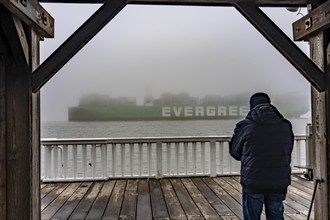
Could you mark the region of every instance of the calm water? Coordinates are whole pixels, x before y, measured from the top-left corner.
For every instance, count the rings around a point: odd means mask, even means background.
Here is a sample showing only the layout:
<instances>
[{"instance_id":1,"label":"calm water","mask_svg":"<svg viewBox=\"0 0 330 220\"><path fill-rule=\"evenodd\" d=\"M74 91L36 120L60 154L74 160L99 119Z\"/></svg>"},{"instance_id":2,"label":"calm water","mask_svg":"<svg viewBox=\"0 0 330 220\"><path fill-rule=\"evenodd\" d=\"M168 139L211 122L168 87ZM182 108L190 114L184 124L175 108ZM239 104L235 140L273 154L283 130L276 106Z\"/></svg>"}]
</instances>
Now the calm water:
<instances>
[{"instance_id":1,"label":"calm water","mask_svg":"<svg viewBox=\"0 0 330 220\"><path fill-rule=\"evenodd\" d=\"M126 121L104 122L70 122L66 121L62 122L43 122L41 126L41 138L89 138L112 137L146 137L169 136L199 136L222 135L232 135L233 130L238 120L193 120L191 121ZM309 119L291 119L291 120L295 134L304 134L306 125L312 121Z\"/></svg>"}]
</instances>

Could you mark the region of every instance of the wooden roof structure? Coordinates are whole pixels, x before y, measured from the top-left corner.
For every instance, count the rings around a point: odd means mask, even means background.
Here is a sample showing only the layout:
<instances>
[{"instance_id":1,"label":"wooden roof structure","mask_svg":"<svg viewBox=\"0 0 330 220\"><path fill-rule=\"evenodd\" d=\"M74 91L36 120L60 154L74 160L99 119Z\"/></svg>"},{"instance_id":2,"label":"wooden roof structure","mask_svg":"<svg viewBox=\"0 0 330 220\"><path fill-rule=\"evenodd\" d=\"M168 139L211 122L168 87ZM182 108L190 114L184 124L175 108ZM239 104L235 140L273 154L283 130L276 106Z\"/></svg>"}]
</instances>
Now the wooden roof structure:
<instances>
[{"instance_id":1,"label":"wooden roof structure","mask_svg":"<svg viewBox=\"0 0 330 220\"><path fill-rule=\"evenodd\" d=\"M328 122L330 115L329 83L330 65L330 0L324 0L107 0L41 0L45 2L68 3L97 3L103 5L51 55L40 65L39 60L39 42L42 37L54 37L54 19L41 5L37 0L0 0L0 177L0 219L40 219L40 101L39 92L41 87L53 76L112 19L128 4L186 5L235 7L311 84L312 88L312 111L314 155L314 173L316 178L324 181L317 190L315 205L315 219L330 219L330 200L329 195L330 167L329 136L330 126ZM292 39L310 41L311 57L306 56L276 25L272 20L259 9L264 6L271 7L310 7L309 13L293 24L294 35Z\"/></svg>"}]
</instances>

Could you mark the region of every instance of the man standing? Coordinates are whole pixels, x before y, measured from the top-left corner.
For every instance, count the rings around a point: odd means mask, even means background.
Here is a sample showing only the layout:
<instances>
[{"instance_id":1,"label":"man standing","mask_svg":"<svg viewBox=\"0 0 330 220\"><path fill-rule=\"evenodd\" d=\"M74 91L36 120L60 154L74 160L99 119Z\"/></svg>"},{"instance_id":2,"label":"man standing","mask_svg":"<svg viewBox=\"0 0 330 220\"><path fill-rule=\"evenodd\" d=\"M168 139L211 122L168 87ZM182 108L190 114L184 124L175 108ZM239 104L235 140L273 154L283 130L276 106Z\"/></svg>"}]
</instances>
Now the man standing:
<instances>
[{"instance_id":1,"label":"man standing","mask_svg":"<svg viewBox=\"0 0 330 220\"><path fill-rule=\"evenodd\" d=\"M229 144L230 152L231 156L237 160L241 161L241 183L243 190L243 214L245 220L259 220L264 204L267 220L277 220L284 219L283 215L284 211L283 201L285 200L287 189L291 182L291 155L293 147L294 137L291 123L282 116L276 108L271 103L269 96L265 93L256 93L250 97L250 110L245 119L237 123L233 136Z\"/></svg>"}]
</instances>

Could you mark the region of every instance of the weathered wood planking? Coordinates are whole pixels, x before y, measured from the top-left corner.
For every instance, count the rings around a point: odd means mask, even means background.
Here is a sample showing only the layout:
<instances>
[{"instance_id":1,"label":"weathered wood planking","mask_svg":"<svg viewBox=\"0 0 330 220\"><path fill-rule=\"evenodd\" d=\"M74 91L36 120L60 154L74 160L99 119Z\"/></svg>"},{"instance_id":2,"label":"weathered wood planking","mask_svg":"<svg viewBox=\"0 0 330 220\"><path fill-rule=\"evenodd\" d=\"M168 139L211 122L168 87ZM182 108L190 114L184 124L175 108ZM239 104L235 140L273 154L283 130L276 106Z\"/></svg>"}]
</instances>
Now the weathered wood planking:
<instances>
[{"instance_id":1,"label":"weathered wood planking","mask_svg":"<svg viewBox=\"0 0 330 220\"><path fill-rule=\"evenodd\" d=\"M121 219L134 219L135 217L136 210L137 196L137 188L138 180L129 180L128 179L122 206L120 216Z\"/></svg>"},{"instance_id":2,"label":"weathered wood planking","mask_svg":"<svg viewBox=\"0 0 330 220\"><path fill-rule=\"evenodd\" d=\"M139 220L151 220L152 218L152 214L151 201L149 191L149 182L147 181L139 181L138 184L138 189L137 208L136 219ZM166 196L166 194L163 195Z\"/></svg>"},{"instance_id":3,"label":"weathered wood planking","mask_svg":"<svg viewBox=\"0 0 330 220\"><path fill-rule=\"evenodd\" d=\"M61 208L68 200L73 194L79 186L81 184L79 183L72 183L57 196L56 199L55 199L43 210L45 214L43 216L42 214L42 219L49 219L57 213Z\"/></svg>"},{"instance_id":4,"label":"weathered wood planking","mask_svg":"<svg viewBox=\"0 0 330 220\"><path fill-rule=\"evenodd\" d=\"M92 182L88 182L90 183L84 183L79 185L79 186L76 190L63 205L56 213L53 217L55 219L68 219L71 214L79 203L83 198L92 184Z\"/></svg>"},{"instance_id":5,"label":"weathered wood planking","mask_svg":"<svg viewBox=\"0 0 330 220\"><path fill-rule=\"evenodd\" d=\"M220 217L214 209L211 204L209 204L205 197L204 197L198 189L196 185L194 185L192 181L189 179L182 179L182 181L187 190L192 198L194 202L199 209L202 215L207 218L210 219L219 219Z\"/></svg>"},{"instance_id":6,"label":"weathered wood planking","mask_svg":"<svg viewBox=\"0 0 330 220\"><path fill-rule=\"evenodd\" d=\"M235 215L225 203L210 189L208 185L205 184L202 180L198 178L197 178L192 179L192 180L202 194L206 199L212 206L217 212L220 216L222 218L226 218L235 219L236 216Z\"/></svg>"},{"instance_id":7,"label":"weathered wood planking","mask_svg":"<svg viewBox=\"0 0 330 220\"><path fill-rule=\"evenodd\" d=\"M214 181L218 179L219 178L208 179L210 178L204 178L204 181L226 205L231 209L233 213L241 219L243 218L242 213L242 207L240 203L236 200L221 187Z\"/></svg>"},{"instance_id":8,"label":"weathered wood planking","mask_svg":"<svg viewBox=\"0 0 330 220\"><path fill-rule=\"evenodd\" d=\"M239 183L239 177L218 177L214 178L198 178L150 179L109 180L111 181L94 182L47 184L42 184L41 192L42 212L42 219L138 219L142 220L163 219L234 219L243 219L241 201L241 187ZM285 219L306 219L310 203L312 193L313 183L294 177L292 179L293 184L290 186L285 203ZM261 219L265 219L264 213Z\"/></svg>"},{"instance_id":9,"label":"weathered wood planking","mask_svg":"<svg viewBox=\"0 0 330 220\"><path fill-rule=\"evenodd\" d=\"M165 201L164 196L161 189L160 182L159 180L150 180L150 184L149 182L150 188L151 204L153 208L152 210L153 218L160 219L169 219L169 217Z\"/></svg>"},{"instance_id":10,"label":"weathered wood planking","mask_svg":"<svg viewBox=\"0 0 330 220\"><path fill-rule=\"evenodd\" d=\"M101 189L101 188L103 185L103 183L97 182L91 185L81 201L79 203L73 212L70 216L69 219L75 220L84 219L87 215L93 203Z\"/></svg>"},{"instance_id":11,"label":"weathered wood planking","mask_svg":"<svg viewBox=\"0 0 330 220\"><path fill-rule=\"evenodd\" d=\"M180 202L169 179L162 179L161 182L161 184L163 192L170 218L173 219L180 219L184 220L187 219L184 211L182 207L181 206Z\"/></svg>"},{"instance_id":12,"label":"weathered wood planking","mask_svg":"<svg viewBox=\"0 0 330 220\"><path fill-rule=\"evenodd\" d=\"M179 200L182 207L185 212L188 219L194 218L195 219L202 219L202 215L198 208L195 204L188 192L182 183L180 179L172 179L171 182L176 192L178 199Z\"/></svg>"},{"instance_id":13,"label":"weathered wood planking","mask_svg":"<svg viewBox=\"0 0 330 220\"><path fill-rule=\"evenodd\" d=\"M292 178L294 183L293 187L289 187L285 203L285 215L286 219L306 219L307 217L309 207L311 199L307 200L300 195L298 193L303 191L296 191L301 189L303 190L307 188L304 186L312 186L312 182L308 181L303 181L294 176ZM225 177L224 180L231 184L233 186L240 190L241 190L241 187L239 183L239 178L237 177L231 178ZM309 191L309 197L314 192L310 191ZM297 193L295 193L291 191L295 191Z\"/></svg>"},{"instance_id":14,"label":"weathered wood planking","mask_svg":"<svg viewBox=\"0 0 330 220\"><path fill-rule=\"evenodd\" d=\"M106 208L107 207L110 196L112 194L112 190L114 189L115 182L113 181L109 181L104 183L95 200L88 214L85 219L87 220L100 219L102 218L104 211Z\"/></svg>"},{"instance_id":15,"label":"weathered wood planking","mask_svg":"<svg viewBox=\"0 0 330 220\"><path fill-rule=\"evenodd\" d=\"M124 180L120 180L116 181L116 184L110 197L110 199L104 214L104 219L118 219L119 217L122 205L123 197L124 199L124 194L126 186L126 181Z\"/></svg>"},{"instance_id":16,"label":"weathered wood planking","mask_svg":"<svg viewBox=\"0 0 330 220\"><path fill-rule=\"evenodd\" d=\"M50 191L46 194L47 193L40 193L45 195L43 197L41 200L41 211L42 211L54 200L62 193L69 184L65 183L60 183L56 185L56 187ZM42 189L46 189L48 187L46 187Z\"/></svg>"}]
</instances>

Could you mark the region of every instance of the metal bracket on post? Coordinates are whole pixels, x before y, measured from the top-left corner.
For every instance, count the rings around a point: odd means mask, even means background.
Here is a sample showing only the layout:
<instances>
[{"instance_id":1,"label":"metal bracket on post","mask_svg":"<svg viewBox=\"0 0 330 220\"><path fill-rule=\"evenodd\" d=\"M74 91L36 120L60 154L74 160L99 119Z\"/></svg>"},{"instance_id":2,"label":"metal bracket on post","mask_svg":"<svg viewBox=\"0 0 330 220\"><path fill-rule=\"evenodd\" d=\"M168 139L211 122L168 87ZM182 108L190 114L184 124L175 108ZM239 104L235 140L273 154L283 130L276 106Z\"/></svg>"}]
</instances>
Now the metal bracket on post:
<instances>
[{"instance_id":1,"label":"metal bracket on post","mask_svg":"<svg viewBox=\"0 0 330 220\"><path fill-rule=\"evenodd\" d=\"M295 165L294 167L301 169L304 169L304 172L302 176L299 175L297 176L307 180L313 180L314 160L314 149L312 141L312 126L311 124L307 124L306 127L306 137L307 135L306 144L306 152L305 150L306 158L306 164L302 165Z\"/></svg>"},{"instance_id":2,"label":"metal bracket on post","mask_svg":"<svg viewBox=\"0 0 330 220\"><path fill-rule=\"evenodd\" d=\"M311 202L307 218L307 220L311 219L310 218L310 216L314 200L316 192L317 186L320 184L325 182L324 179L320 178L322 179L316 179L316 180L313 193Z\"/></svg>"},{"instance_id":3,"label":"metal bracket on post","mask_svg":"<svg viewBox=\"0 0 330 220\"><path fill-rule=\"evenodd\" d=\"M37 0L19 0L21 1L13 0L0 0L0 5L2 5L7 8L10 12L16 16L27 24L34 28L37 33L41 36L49 38L53 38L54 36L54 19L40 4ZM42 22L41 14L45 18L46 18L48 22L46 23Z\"/></svg>"},{"instance_id":4,"label":"metal bracket on post","mask_svg":"<svg viewBox=\"0 0 330 220\"><path fill-rule=\"evenodd\" d=\"M319 32L324 30L330 27L330 1L326 1L326 2L316 8L312 10L306 15L295 22L293 24L293 36L295 41L308 40L312 36Z\"/></svg>"}]
</instances>

